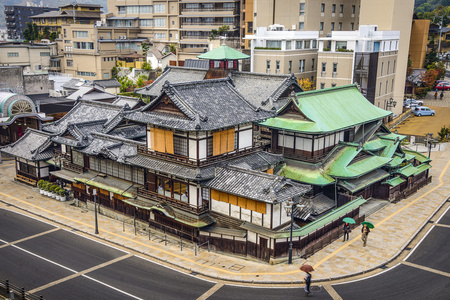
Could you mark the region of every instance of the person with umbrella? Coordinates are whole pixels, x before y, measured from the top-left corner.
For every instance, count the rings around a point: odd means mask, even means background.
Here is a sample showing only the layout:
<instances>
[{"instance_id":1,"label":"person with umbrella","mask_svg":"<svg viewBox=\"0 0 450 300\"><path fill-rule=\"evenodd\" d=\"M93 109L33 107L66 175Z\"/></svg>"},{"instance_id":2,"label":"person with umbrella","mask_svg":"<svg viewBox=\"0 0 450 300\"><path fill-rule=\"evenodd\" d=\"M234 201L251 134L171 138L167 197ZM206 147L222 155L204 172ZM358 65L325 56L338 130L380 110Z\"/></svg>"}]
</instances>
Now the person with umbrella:
<instances>
[{"instance_id":1,"label":"person with umbrella","mask_svg":"<svg viewBox=\"0 0 450 300\"><path fill-rule=\"evenodd\" d=\"M365 247L366 246L368 234L370 233L370 229L368 228L372 228L373 229L374 227L372 223L364 221L364 222L361 223L363 226L361 230L362 234L363 247Z\"/></svg>"},{"instance_id":2,"label":"person with umbrella","mask_svg":"<svg viewBox=\"0 0 450 300\"><path fill-rule=\"evenodd\" d=\"M304 289L307 295L311 295L310 288L312 277L311 272L315 270L313 268L311 265L305 264L300 267L300 270L305 272L306 273L306 277L304 279L306 285L305 285Z\"/></svg>"},{"instance_id":3,"label":"person with umbrella","mask_svg":"<svg viewBox=\"0 0 450 300\"><path fill-rule=\"evenodd\" d=\"M356 222L351 218L347 217L343 219L344 225L343 229L344 233L344 237L343 241L345 242L347 236L347 242L349 239L349 233L351 232L350 225L351 224L355 224Z\"/></svg>"}]
</instances>

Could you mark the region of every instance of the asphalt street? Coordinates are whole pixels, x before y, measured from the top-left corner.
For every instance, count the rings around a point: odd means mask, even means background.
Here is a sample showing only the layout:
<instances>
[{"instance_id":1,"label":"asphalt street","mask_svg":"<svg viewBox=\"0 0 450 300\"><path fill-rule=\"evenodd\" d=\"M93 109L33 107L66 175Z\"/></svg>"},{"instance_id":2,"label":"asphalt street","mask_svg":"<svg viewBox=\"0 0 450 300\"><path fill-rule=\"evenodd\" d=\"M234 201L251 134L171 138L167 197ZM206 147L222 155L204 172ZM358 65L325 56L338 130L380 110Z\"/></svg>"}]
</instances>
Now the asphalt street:
<instances>
[{"instance_id":1,"label":"asphalt street","mask_svg":"<svg viewBox=\"0 0 450 300\"><path fill-rule=\"evenodd\" d=\"M203 295L203 299L282 299L333 299L324 288L313 284L313 295L307 297L302 288L274 287L258 287L228 284L216 286L217 282L200 279L193 274L185 274L138 256L82 236L72 231L68 231L23 215L0 209L0 272L2 279L7 279L37 295L41 295L46 299L197 299ZM404 260L396 266L376 275L360 280L331 285L337 293L343 299L447 299L450 294L450 218L450 210L445 213ZM210 290L210 294L204 296Z\"/></svg>"}]
</instances>

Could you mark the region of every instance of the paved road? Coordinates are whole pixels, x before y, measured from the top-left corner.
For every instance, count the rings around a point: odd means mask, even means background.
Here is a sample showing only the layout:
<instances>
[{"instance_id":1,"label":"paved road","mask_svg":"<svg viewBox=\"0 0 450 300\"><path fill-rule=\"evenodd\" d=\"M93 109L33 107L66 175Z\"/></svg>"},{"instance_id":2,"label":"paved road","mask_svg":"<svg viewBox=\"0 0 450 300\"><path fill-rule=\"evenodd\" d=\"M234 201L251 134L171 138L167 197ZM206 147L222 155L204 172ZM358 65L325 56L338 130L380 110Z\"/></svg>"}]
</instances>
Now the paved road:
<instances>
[{"instance_id":1,"label":"paved road","mask_svg":"<svg viewBox=\"0 0 450 300\"><path fill-rule=\"evenodd\" d=\"M301 288L271 287L253 287L234 285L222 285L212 281L206 281L192 275L187 275L116 248L103 244L49 224L9 211L0 209L0 271L1 277L38 295L43 295L45 299L196 299L203 295L205 299L280 299L308 299ZM365 279L332 286L339 296L345 299L448 299L450 290L450 211L447 211L406 259L395 267L377 275ZM333 299L323 287L313 286L313 299Z\"/></svg>"}]
</instances>

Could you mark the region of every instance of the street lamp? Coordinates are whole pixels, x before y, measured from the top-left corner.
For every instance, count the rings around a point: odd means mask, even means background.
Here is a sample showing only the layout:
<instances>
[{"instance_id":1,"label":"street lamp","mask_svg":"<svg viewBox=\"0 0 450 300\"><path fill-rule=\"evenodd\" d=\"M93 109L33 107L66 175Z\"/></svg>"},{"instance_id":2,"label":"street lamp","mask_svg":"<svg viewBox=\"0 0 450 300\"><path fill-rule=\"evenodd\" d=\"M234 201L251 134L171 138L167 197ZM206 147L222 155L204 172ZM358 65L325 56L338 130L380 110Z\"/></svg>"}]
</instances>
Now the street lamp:
<instances>
[{"instance_id":1,"label":"street lamp","mask_svg":"<svg viewBox=\"0 0 450 300\"><path fill-rule=\"evenodd\" d=\"M97 207L96 203L97 204L96 200L97 190L95 189L93 189L94 202L95 218L95 234L99 234L98 228L97 211Z\"/></svg>"},{"instance_id":2,"label":"street lamp","mask_svg":"<svg viewBox=\"0 0 450 300\"><path fill-rule=\"evenodd\" d=\"M386 106L385 110L388 110L389 107L395 107L397 103L397 101L396 101L392 98L390 98L389 101L386 101L386 105L385 108Z\"/></svg>"},{"instance_id":3,"label":"street lamp","mask_svg":"<svg viewBox=\"0 0 450 300\"><path fill-rule=\"evenodd\" d=\"M438 141L432 138L433 134L434 133L428 133L427 136L426 140L425 138L425 143L428 149L428 158L431 158L431 152L432 144ZM426 178L428 178L429 171L427 168Z\"/></svg>"},{"instance_id":4,"label":"street lamp","mask_svg":"<svg viewBox=\"0 0 450 300\"><path fill-rule=\"evenodd\" d=\"M292 240L293 230L294 211L295 207L299 208L301 212L301 210L306 206L304 205L299 205L301 204L294 205L294 201L291 199L289 199L284 205L284 207L286 211L288 218L290 215L291 219L290 228L290 233L289 252L289 257L288 264L292 264L292 252L293 244Z\"/></svg>"}]
</instances>

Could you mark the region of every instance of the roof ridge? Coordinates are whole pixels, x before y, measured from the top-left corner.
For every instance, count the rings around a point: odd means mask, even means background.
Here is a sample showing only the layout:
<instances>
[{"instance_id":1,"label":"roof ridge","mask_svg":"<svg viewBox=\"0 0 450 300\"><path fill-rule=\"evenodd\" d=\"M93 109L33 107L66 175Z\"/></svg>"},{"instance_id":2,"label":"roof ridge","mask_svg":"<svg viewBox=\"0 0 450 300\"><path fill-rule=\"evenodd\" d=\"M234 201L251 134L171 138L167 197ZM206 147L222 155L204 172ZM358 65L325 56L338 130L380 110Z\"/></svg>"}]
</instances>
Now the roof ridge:
<instances>
[{"instance_id":1,"label":"roof ridge","mask_svg":"<svg viewBox=\"0 0 450 300\"><path fill-rule=\"evenodd\" d=\"M146 143L136 141L120 137L112 136L107 134L96 132L94 132L90 134L94 137L106 139L129 144L141 145L145 145Z\"/></svg>"}]
</instances>

